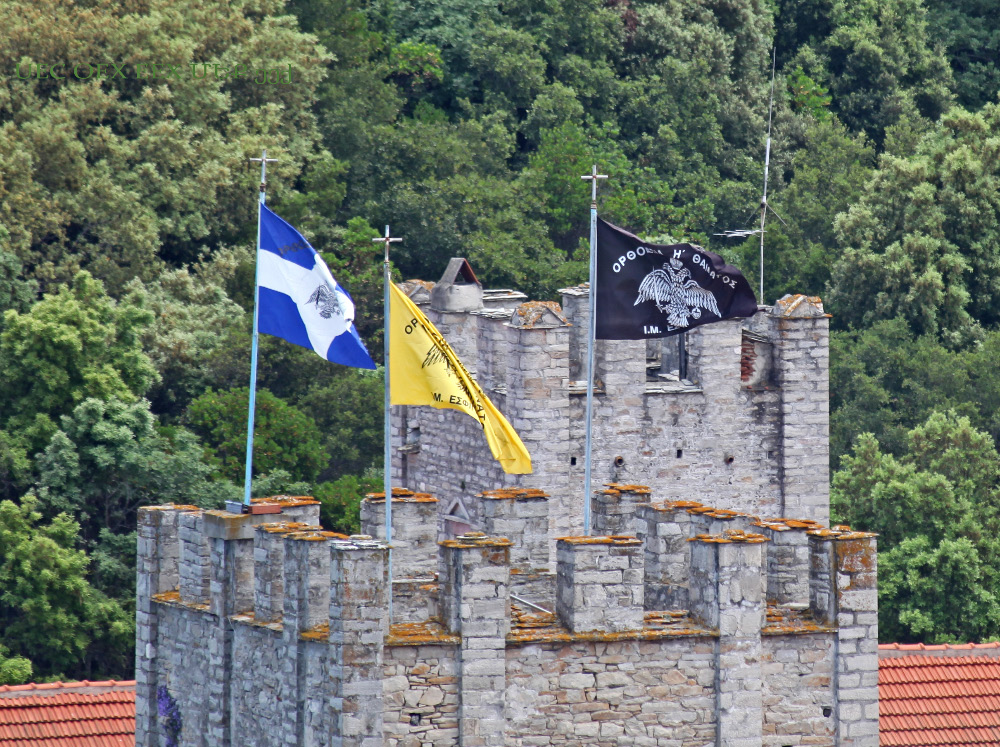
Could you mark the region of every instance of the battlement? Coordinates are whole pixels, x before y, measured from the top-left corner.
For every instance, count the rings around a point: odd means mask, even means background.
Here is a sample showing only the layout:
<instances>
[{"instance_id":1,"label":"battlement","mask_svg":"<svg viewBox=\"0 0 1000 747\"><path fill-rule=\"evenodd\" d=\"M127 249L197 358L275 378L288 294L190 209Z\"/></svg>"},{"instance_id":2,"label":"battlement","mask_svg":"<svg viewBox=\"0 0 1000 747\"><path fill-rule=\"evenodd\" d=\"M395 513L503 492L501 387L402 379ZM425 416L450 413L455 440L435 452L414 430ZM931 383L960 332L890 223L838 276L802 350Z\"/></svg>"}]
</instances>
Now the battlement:
<instances>
[{"instance_id":1,"label":"battlement","mask_svg":"<svg viewBox=\"0 0 1000 747\"><path fill-rule=\"evenodd\" d=\"M646 341L596 341L592 473L599 482L648 485L667 500L696 500L718 507L769 516L795 516L824 523L829 520L829 319L818 297L788 296L748 319L733 319L694 328L682 336ZM586 285L561 290L562 303L523 302L520 298L483 292L483 306L437 303L425 283L408 285L425 311L522 438L533 460L533 475L505 475L491 457L474 420L453 411L401 406L392 407L393 483L436 496L445 515L464 514L473 521L448 520L456 533L480 529L470 497L498 487L537 487L555 498L560 508L550 513L549 537L580 534L585 438L584 405L589 296ZM456 500L464 503L456 514L449 509ZM550 543L550 564L555 562L555 541ZM467 287L466 301L476 295Z\"/></svg>"},{"instance_id":2,"label":"battlement","mask_svg":"<svg viewBox=\"0 0 1000 747\"><path fill-rule=\"evenodd\" d=\"M877 696L875 536L786 519L768 520L688 502L658 502L646 486L616 484L595 495L595 519L641 530L606 536L558 538L555 568L546 567L549 495L537 489L492 490L478 496L483 525L510 529L507 536L479 531L431 542L429 530L412 527L422 510L430 520L438 504L432 496L393 492L394 534L406 539L391 552L399 577L387 588L388 546L370 536L345 537L317 527L315 505L307 502L270 517L163 505L140 509L137 617L137 744L161 744L155 704L162 687L177 702L184 726L182 744L202 745L599 745L647 740L649 744L876 745L878 733L865 734ZM366 523L376 530L385 495L367 497ZM391 593L394 620L387 619Z\"/></svg>"}]
</instances>

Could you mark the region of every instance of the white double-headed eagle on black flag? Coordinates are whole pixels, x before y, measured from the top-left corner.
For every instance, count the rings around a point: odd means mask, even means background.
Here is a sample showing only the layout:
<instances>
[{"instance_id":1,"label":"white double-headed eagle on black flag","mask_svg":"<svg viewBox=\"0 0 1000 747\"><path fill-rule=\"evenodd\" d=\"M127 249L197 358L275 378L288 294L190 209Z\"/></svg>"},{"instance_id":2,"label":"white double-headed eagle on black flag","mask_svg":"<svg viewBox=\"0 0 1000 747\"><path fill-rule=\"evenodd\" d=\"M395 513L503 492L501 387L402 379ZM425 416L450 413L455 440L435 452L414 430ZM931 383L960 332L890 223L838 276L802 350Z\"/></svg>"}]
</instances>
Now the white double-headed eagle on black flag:
<instances>
[{"instance_id":1,"label":"white double-headed eagle on black flag","mask_svg":"<svg viewBox=\"0 0 1000 747\"><path fill-rule=\"evenodd\" d=\"M678 334L696 326L735 317L750 317L758 311L757 300L749 284L738 269L725 263L721 257L693 244L658 245L644 242L634 235L598 218L597 232L596 339L647 339Z\"/></svg>"}]
</instances>

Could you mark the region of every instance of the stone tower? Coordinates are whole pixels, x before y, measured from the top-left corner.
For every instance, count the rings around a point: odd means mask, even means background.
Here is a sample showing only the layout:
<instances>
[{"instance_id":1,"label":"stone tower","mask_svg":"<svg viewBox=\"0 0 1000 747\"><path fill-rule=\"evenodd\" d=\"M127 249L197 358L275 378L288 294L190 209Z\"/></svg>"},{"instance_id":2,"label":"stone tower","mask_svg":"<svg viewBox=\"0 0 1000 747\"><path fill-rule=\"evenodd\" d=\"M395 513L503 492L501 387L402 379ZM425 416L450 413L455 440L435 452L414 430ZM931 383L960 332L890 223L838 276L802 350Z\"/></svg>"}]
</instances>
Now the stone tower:
<instances>
[{"instance_id":1,"label":"stone tower","mask_svg":"<svg viewBox=\"0 0 1000 747\"><path fill-rule=\"evenodd\" d=\"M818 299L790 296L752 318L709 325L690 332L685 348L628 342L598 344L595 461L600 479L591 501L594 536L579 537L582 478L581 349L586 348L586 288L563 290L563 304L529 303L512 291L483 291L465 260L453 260L440 287L414 282L409 288L522 436L533 458L535 474L508 478L493 464L474 419L452 411L394 407L394 472L407 487L366 497L361 506L362 535L347 537L322 530L316 500L270 498L272 514L237 514L171 505L143 508L138 516L136 745L403 747L708 747L878 747L876 542L874 535L827 527L827 318ZM392 582L383 513L386 499L393 501ZM160 715L161 706L181 715L177 742Z\"/></svg>"}]
</instances>

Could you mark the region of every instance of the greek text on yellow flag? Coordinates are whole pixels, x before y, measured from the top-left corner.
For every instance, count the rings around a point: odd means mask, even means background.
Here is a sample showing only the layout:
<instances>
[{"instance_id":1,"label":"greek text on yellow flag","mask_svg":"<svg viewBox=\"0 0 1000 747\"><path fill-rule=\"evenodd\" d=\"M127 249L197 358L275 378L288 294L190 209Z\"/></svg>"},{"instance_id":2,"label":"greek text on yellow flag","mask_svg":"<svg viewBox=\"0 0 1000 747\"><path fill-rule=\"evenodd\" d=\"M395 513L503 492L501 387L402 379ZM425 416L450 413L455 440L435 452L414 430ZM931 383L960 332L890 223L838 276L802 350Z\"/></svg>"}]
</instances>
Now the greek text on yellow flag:
<instances>
[{"instance_id":1,"label":"greek text on yellow flag","mask_svg":"<svg viewBox=\"0 0 1000 747\"><path fill-rule=\"evenodd\" d=\"M404 293L390 283L390 359L389 368L391 405L428 405L459 410L478 420L482 425L490 450L505 472L511 474L526 474L532 471L530 457L524 445L513 428L471 377L451 348L434 326Z\"/></svg>"}]
</instances>

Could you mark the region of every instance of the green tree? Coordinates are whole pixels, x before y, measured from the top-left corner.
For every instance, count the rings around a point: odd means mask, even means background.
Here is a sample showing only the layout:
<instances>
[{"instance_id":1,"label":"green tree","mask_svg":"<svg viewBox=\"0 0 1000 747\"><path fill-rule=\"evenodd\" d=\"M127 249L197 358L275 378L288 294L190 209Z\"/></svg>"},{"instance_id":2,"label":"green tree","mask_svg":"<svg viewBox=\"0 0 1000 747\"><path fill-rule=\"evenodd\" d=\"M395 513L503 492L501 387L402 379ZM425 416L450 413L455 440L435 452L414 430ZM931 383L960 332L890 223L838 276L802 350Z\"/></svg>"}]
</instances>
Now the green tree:
<instances>
[{"instance_id":1,"label":"green tree","mask_svg":"<svg viewBox=\"0 0 1000 747\"><path fill-rule=\"evenodd\" d=\"M985 332L981 341L961 351L951 351L931 335L915 336L903 319L878 322L866 330L832 333L831 338L831 456L835 469L842 454L848 453L859 433L869 432L874 434L884 450L899 456L906 452L907 432L926 420L935 409L950 410L968 418L975 427L988 433L996 440L1000 438L1000 331Z\"/></svg>"},{"instance_id":2,"label":"green tree","mask_svg":"<svg viewBox=\"0 0 1000 747\"><path fill-rule=\"evenodd\" d=\"M34 477L32 468L24 438L20 438L16 435L0 430L0 499L13 499L23 494L33 483Z\"/></svg>"},{"instance_id":3,"label":"green tree","mask_svg":"<svg viewBox=\"0 0 1000 747\"><path fill-rule=\"evenodd\" d=\"M937 39L945 49L955 81L955 91L959 104L970 109L977 109L995 100L1000 86L1000 26L995 5L981 0L925 0L928 27L935 30Z\"/></svg>"},{"instance_id":4,"label":"green tree","mask_svg":"<svg viewBox=\"0 0 1000 747\"><path fill-rule=\"evenodd\" d=\"M16 685L25 683L32 677L32 669L31 662L26 658L19 656L10 656L10 650L0 642L0 685Z\"/></svg>"},{"instance_id":5,"label":"green tree","mask_svg":"<svg viewBox=\"0 0 1000 747\"><path fill-rule=\"evenodd\" d=\"M277 469L286 470L294 480L313 481L328 462L330 457L323 451L321 434L312 418L263 388L256 393L253 465L254 474L265 474ZM249 391L244 387L222 392L210 390L194 400L187 410L186 419L192 430L201 437L206 446L218 461L223 476L241 484L244 479Z\"/></svg>"},{"instance_id":6,"label":"green tree","mask_svg":"<svg viewBox=\"0 0 1000 747\"><path fill-rule=\"evenodd\" d=\"M951 103L952 76L944 52L933 40L923 0L822 0L818 2L780 2L778 16L779 36L794 46L781 45L783 52L791 57L786 66L791 69L801 69L810 79L830 90L832 111L854 132L863 132L874 142L881 145L887 128L897 123L904 112L915 107L921 115L934 122Z\"/></svg>"},{"instance_id":7,"label":"green tree","mask_svg":"<svg viewBox=\"0 0 1000 747\"><path fill-rule=\"evenodd\" d=\"M360 503L366 494L383 490L383 474L381 469L369 469L360 475L345 475L332 482L324 482L316 486L313 495L321 503L321 523L325 528L350 535L360 533Z\"/></svg>"},{"instance_id":8,"label":"green tree","mask_svg":"<svg viewBox=\"0 0 1000 747\"><path fill-rule=\"evenodd\" d=\"M968 539L945 540L934 546L926 536L918 535L906 539L899 545L879 555L879 635L881 640L890 642L961 643L984 641L994 638L1000 633L1000 605L994 585L988 584L990 574L976 546Z\"/></svg>"},{"instance_id":9,"label":"green tree","mask_svg":"<svg viewBox=\"0 0 1000 747\"><path fill-rule=\"evenodd\" d=\"M338 367L335 374L329 378L328 383L315 387L299 401L299 408L314 414L314 420L323 436L322 445L331 458L321 474L322 478L335 479L348 474L360 474L375 462L380 461L383 447L384 403L384 366L374 372Z\"/></svg>"},{"instance_id":10,"label":"green tree","mask_svg":"<svg viewBox=\"0 0 1000 747\"><path fill-rule=\"evenodd\" d=\"M85 552L74 548L77 538L77 524L63 513L43 525L35 497L24 497L20 506L9 501L0 502L0 629L0 638L13 654L31 660L34 677L98 678L112 676L121 678L131 670L131 642L134 635L133 620L120 605L93 588L86 580L88 561Z\"/></svg>"},{"instance_id":11,"label":"green tree","mask_svg":"<svg viewBox=\"0 0 1000 747\"><path fill-rule=\"evenodd\" d=\"M36 301L37 282L23 277L23 265L16 255L8 249L9 234L0 223L0 331L3 325L3 312L9 309L20 312L25 310Z\"/></svg>"},{"instance_id":12,"label":"green tree","mask_svg":"<svg viewBox=\"0 0 1000 747\"><path fill-rule=\"evenodd\" d=\"M828 108L831 101L828 90L811 79L799 65L788 73L788 86L792 96L792 104L794 108L805 110L818 121L827 121L831 116Z\"/></svg>"},{"instance_id":13,"label":"green tree","mask_svg":"<svg viewBox=\"0 0 1000 747\"><path fill-rule=\"evenodd\" d=\"M614 178L601 183L597 198L600 212L606 219L647 234L667 233L704 242L705 238L693 234L695 225L703 223L706 215L698 212L702 206L677 207L674 203L674 192L652 168L635 166L627 157L618 142L619 130L610 126L587 131L576 123L568 122L552 129L543 129L540 134L540 145L519 177L530 197L528 201L538 219L547 222L553 242L565 252L567 261L573 261L581 239L587 237L590 191L579 184L580 176L590 172L594 164L603 173L614 174ZM582 281L586 272L578 265L572 268Z\"/></svg>"},{"instance_id":14,"label":"green tree","mask_svg":"<svg viewBox=\"0 0 1000 747\"><path fill-rule=\"evenodd\" d=\"M771 4L758 2L734 3L681 0L669 3L649 2L635 3L636 25L619 68L623 78L618 124L624 140L630 144L629 158L651 167L674 189L676 205L693 205L702 200L711 208L695 232L709 235L717 228L739 227L760 200L760 184L768 109L770 58L773 21ZM787 133L795 127L780 86L775 104L772 162L777 171L791 155L791 148L784 145Z\"/></svg>"},{"instance_id":15,"label":"green tree","mask_svg":"<svg viewBox=\"0 0 1000 747\"><path fill-rule=\"evenodd\" d=\"M312 107L329 55L312 37L299 31L280 0L227 4L209 13L195 0L155 0L139 4L80 4L45 0L0 8L0 67L11 72L0 83L0 157L8 166L0 180L0 220L10 233L10 248L46 289L72 278L79 268L88 269L117 296L130 278L152 279L165 263L193 262L201 249L253 236L255 174L243 168L247 155L259 155L262 145L282 160L270 172L274 194L293 189L308 157L321 149ZM291 83L262 85L233 67L237 64L283 70ZM113 60L124 65L123 74L93 72L81 80L71 72L73 64ZM62 79L25 76L31 65L61 65ZM165 68L154 73L149 62ZM45 44L37 43L43 29Z\"/></svg>"},{"instance_id":16,"label":"green tree","mask_svg":"<svg viewBox=\"0 0 1000 747\"><path fill-rule=\"evenodd\" d=\"M137 508L142 505L167 502L208 506L212 498L207 482L211 467L201 462L202 448L196 437L184 428L161 428L150 411L148 401L125 402L115 399L106 400L88 399L76 407L71 414L61 418L61 425L44 451L37 458L41 506L50 514L64 512L75 517L82 524L82 537L89 543L95 542L101 530L107 529L116 535L134 530Z\"/></svg>"},{"instance_id":17,"label":"green tree","mask_svg":"<svg viewBox=\"0 0 1000 747\"><path fill-rule=\"evenodd\" d=\"M54 294L48 294L25 314L9 309L5 314L5 329L0 335L0 377L4 382L5 395L0 401L0 422L8 429L26 429L41 418L43 422L53 420L87 398L115 398L132 402L145 393L156 378L156 372L141 346L140 337L153 316L136 296L130 295L117 303L106 295L101 283L82 271L72 283ZM43 442L31 444L37 448L42 447L53 429L39 426Z\"/></svg>"},{"instance_id":18,"label":"green tree","mask_svg":"<svg viewBox=\"0 0 1000 747\"><path fill-rule=\"evenodd\" d=\"M61 425L35 463L38 476L38 504L48 517L63 513L73 517L80 525L80 541L93 558L92 577L97 586L130 607L135 575L135 525L139 506L164 503L192 504L212 508L222 504L209 478L212 468L202 461L204 450L193 434L181 428L160 429L145 400L134 402L87 399L61 419Z\"/></svg>"},{"instance_id":19,"label":"green tree","mask_svg":"<svg viewBox=\"0 0 1000 747\"><path fill-rule=\"evenodd\" d=\"M223 385L229 372L227 366L220 372L218 362L233 356L232 347L249 348L251 322L248 314L226 294L224 287L188 268L164 271L157 279L145 286L136 279L129 289L153 315L151 321L142 334L143 347L157 371L158 379L147 392L154 411L170 420L179 417L190 402L208 387ZM241 368L245 376L249 376L249 351L245 354L246 365Z\"/></svg>"},{"instance_id":20,"label":"green tree","mask_svg":"<svg viewBox=\"0 0 1000 747\"><path fill-rule=\"evenodd\" d=\"M906 454L898 458L882 452L871 433L860 436L851 455L843 457L841 469L832 476L831 511L836 521L848 522L855 529L878 532L880 549L879 598L880 638L904 642L918 640L937 642L980 640L1000 635L1000 604L998 598L1000 551L1000 457L990 436L974 428L968 418L937 412L908 433Z\"/></svg>"},{"instance_id":21,"label":"green tree","mask_svg":"<svg viewBox=\"0 0 1000 747\"><path fill-rule=\"evenodd\" d=\"M837 234L844 251L832 273L830 303L836 322L842 326L868 327L878 320L902 316L916 333L934 334L951 347L965 345L980 335L980 326L992 327L1000 323L1000 251L1000 205L996 200L1000 163L995 142L1000 128L1000 105L989 105L976 114L953 108L921 142L915 155L907 158L885 156L859 201L837 219Z\"/></svg>"},{"instance_id":22,"label":"green tree","mask_svg":"<svg viewBox=\"0 0 1000 747\"><path fill-rule=\"evenodd\" d=\"M253 496L296 495L304 495L310 492L309 483L300 480L296 480L285 470L279 468L267 473L252 478L251 487ZM239 497L242 498L242 490Z\"/></svg>"}]
</instances>

